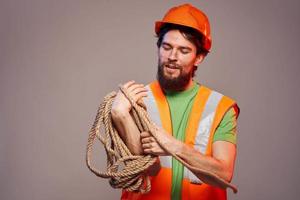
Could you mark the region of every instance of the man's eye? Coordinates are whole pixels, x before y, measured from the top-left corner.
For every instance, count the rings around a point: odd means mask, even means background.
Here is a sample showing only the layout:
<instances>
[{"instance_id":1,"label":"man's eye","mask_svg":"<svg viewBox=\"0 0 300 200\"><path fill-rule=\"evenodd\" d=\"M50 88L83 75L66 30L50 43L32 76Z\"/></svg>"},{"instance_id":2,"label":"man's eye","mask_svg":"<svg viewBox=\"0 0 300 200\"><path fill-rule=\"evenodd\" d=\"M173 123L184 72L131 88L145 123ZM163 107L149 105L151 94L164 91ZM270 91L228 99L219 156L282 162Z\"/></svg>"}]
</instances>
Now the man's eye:
<instances>
[{"instance_id":1,"label":"man's eye","mask_svg":"<svg viewBox=\"0 0 300 200\"><path fill-rule=\"evenodd\" d=\"M172 49L171 46L167 45L162 45L163 49L166 50L171 50Z\"/></svg>"},{"instance_id":2,"label":"man's eye","mask_svg":"<svg viewBox=\"0 0 300 200\"><path fill-rule=\"evenodd\" d=\"M179 51L183 54L188 54L190 51L187 49L182 49Z\"/></svg>"}]
</instances>

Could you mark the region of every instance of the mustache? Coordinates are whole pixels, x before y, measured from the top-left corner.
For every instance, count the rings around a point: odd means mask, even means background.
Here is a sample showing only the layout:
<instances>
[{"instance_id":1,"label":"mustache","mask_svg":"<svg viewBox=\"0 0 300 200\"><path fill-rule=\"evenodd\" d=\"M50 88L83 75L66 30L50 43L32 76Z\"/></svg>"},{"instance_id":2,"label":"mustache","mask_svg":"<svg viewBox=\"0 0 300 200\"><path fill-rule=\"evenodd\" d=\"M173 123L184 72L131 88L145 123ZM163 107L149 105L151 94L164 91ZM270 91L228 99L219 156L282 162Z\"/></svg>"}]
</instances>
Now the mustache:
<instances>
[{"instance_id":1,"label":"mustache","mask_svg":"<svg viewBox=\"0 0 300 200\"><path fill-rule=\"evenodd\" d=\"M173 62L167 62L163 63L163 66L174 69L179 69L183 68L179 65Z\"/></svg>"}]
</instances>

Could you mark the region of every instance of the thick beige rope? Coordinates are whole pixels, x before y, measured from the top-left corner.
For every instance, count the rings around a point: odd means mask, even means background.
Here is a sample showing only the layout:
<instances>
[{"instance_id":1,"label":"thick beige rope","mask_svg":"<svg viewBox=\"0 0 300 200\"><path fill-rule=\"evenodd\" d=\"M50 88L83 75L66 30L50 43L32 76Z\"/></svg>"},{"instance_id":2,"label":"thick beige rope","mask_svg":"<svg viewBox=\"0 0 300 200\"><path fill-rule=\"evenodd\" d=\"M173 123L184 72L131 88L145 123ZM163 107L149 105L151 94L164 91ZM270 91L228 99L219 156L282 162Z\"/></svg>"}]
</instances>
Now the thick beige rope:
<instances>
[{"instance_id":1,"label":"thick beige rope","mask_svg":"<svg viewBox=\"0 0 300 200\"><path fill-rule=\"evenodd\" d=\"M96 175L103 178L110 178L110 185L115 188L121 188L130 191L134 191L144 193L151 191L151 185L149 177L145 172L149 167L155 163L157 157L149 155L137 156L131 154L129 150L120 137L112 122L111 115L111 106L117 93L113 92L105 96L104 100L99 107L97 113L94 123L89 133L86 155L86 163L89 169ZM217 175L208 171L194 167L190 165L177 155L171 152L167 149L162 141L159 141L153 122L151 121L145 108L139 105L132 99L124 88L120 85L120 89L128 99L132 105L132 114L140 132L145 131L149 131L165 151L169 152L174 157L188 168L193 171L208 175L220 185L224 190L228 187L232 189L235 194L237 192L237 188L224 180ZM96 138L97 137L104 146L107 156L107 172L102 172L99 171L91 165L91 161L92 147ZM101 136L100 131L101 122L104 126L105 134Z\"/></svg>"}]
</instances>

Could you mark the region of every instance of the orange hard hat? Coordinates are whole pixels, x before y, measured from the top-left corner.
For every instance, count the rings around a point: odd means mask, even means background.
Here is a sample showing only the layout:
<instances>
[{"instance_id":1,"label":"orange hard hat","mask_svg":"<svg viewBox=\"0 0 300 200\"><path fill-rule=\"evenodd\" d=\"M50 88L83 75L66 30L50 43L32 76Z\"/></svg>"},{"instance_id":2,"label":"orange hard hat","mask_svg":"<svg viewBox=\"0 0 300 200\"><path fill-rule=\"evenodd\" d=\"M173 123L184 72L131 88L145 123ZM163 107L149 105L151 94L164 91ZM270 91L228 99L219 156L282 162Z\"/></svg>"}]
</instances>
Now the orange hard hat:
<instances>
[{"instance_id":1,"label":"orange hard hat","mask_svg":"<svg viewBox=\"0 0 300 200\"><path fill-rule=\"evenodd\" d=\"M162 26L167 23L180 25L189 27L194 29L201 33L204 36L203 47L205 49L208 51L210 50L212 41L210 33L210 26L209 21L206 15L201 11L195 7L189 4L182 4L184 5L177 6L170 9L165 15L162 20L163 21L156 21L155 24L155 31L158 36L158 34Z\"/></svg>"}]
</instances>

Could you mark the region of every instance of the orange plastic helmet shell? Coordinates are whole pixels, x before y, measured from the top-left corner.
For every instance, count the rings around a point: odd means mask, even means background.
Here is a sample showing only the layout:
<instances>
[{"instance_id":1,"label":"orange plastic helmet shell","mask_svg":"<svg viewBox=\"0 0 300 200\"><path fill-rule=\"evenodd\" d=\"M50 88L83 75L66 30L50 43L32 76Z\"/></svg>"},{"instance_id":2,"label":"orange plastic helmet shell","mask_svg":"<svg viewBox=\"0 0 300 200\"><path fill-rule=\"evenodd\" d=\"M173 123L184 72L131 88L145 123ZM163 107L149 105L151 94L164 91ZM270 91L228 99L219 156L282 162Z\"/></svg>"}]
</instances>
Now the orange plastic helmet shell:
<instances>
[{"instance_id":1,"label":"orange plastic helmet shell","mask_svg":"<svg viewBox=\"0 0 300 200\"><path fill-rule=\"evenodd\" d=\"M201 11L195 7L189 4L184 4L172 8L166 13L162 20L163 21L156 21L155 24L155 31L158 36L160 29L164 24L168 23L180 25L189 27L195 29L201 33L204 37L204 39L203 44L204 44L203 48L209 51L211 47L212 41L210 33L210 26L209 21L206 15Z\"/></svg>"}]
</instances>

